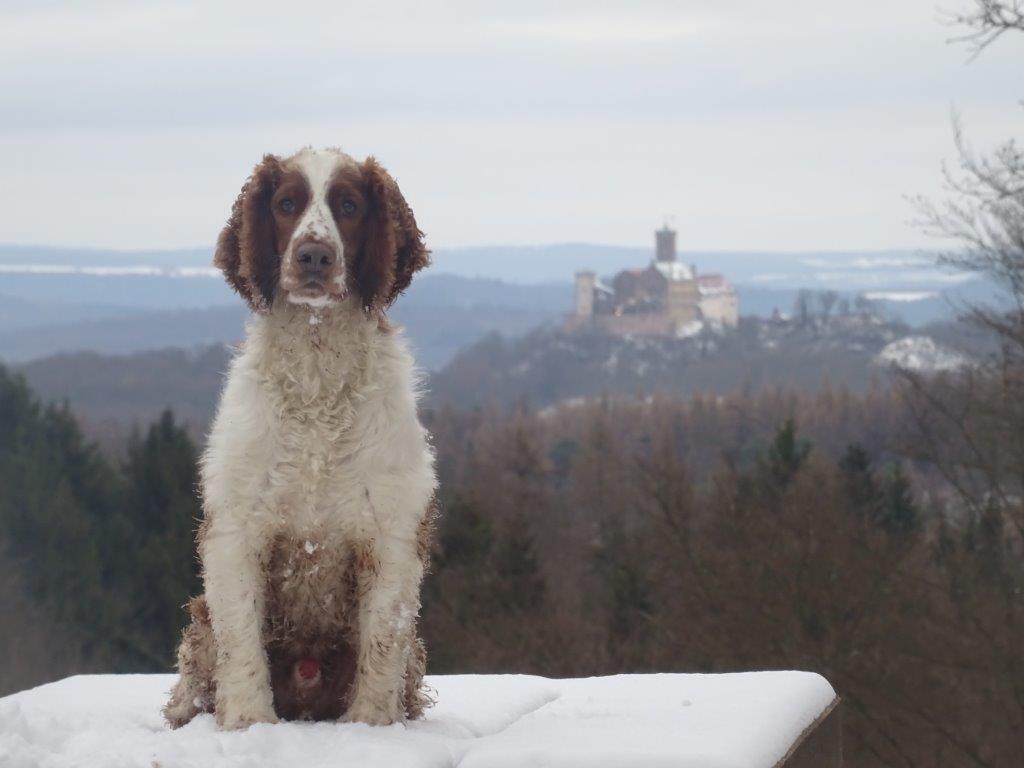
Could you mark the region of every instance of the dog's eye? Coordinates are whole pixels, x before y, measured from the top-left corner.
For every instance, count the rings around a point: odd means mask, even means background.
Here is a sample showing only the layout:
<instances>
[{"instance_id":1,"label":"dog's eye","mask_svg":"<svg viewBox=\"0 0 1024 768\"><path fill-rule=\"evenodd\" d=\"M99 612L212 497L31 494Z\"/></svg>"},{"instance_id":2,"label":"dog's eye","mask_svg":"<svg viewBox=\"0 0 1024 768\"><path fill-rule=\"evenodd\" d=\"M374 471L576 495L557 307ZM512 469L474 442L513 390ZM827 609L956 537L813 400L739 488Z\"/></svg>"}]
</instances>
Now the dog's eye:
<instances>
[{"instance_id":1,"label":"dog's eye","mask_svg":"<svg viewBox=\"0 0 1024 768\"><path fill-rule=\"evenodd\" d=\"M295 205L294 201L290 198L283 198L278 204L279 209L284 213L289 215L295 213Z\"/></svg>"},{"instance_id":2,"label":"dog's eye","mask_svg":"<svg viewBox=\"0 0 1024 768\"><path fill-rule=\"evenodd\" d=\"M344 215L351 215L355 213L357 209L356 205L352 200L347 200L341 203L341 210Z\"/></svg>"}]
</instances>

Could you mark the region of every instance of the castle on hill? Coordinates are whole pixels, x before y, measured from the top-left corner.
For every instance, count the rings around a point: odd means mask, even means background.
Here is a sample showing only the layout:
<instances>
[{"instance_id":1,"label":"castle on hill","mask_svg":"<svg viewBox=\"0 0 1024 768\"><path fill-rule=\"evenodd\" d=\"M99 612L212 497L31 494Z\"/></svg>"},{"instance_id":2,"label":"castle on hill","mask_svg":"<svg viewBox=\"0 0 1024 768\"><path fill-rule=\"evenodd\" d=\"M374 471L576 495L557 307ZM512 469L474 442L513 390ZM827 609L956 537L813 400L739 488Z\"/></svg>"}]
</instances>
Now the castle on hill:
<instances>
[{"instance_id":1,"label":"castle on hill","mask_svg":"<svg viewBox=\"0 0 1024 768\"><path fill-rule=\"evenodd\" d=\"M575 312L566 319L565 328L570 331L597 328L614 335L641 335L674 337L691 335L705 326L720 328L735 327L738 323L738 299L734 287L720 274L698 275L696 266L679 263L676 252L676 231L666 226L655 232L656 244L654 257L646 268L627 269L616 274L609 286L590 271L577 272L575 280Z\"/></svg>"}]
</instances>

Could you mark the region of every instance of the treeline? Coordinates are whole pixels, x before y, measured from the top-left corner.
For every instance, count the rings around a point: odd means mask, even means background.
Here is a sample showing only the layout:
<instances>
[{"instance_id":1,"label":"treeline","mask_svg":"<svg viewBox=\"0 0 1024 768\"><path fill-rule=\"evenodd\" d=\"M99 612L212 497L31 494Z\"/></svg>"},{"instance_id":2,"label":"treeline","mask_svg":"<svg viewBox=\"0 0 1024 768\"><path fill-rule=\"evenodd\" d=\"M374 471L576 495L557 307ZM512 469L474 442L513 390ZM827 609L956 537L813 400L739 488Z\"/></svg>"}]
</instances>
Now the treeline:
<instances>
[{"instance_id":1,"label":"treeline","mask_svg":"<svg viewBox=\"0 0 1024 768\"><path fill-rule=\"evenodd\" d=\"M64 408L40 405L23 381L0 368L0 569L7 577L0 586L2 612L0 693L78 672L96 669L126 671L166 669L182 622L181 604L200 587L191 539L200 511L196 493L196 447L168 412L144 433L131 436L122 461L115 463L85 441L72 415Z\"/></svg>"},{"instance_id":2,"label":"treeline","mask_svg":"<svg viewBox=\"0 0 1024 768\"><path fill-rule=\"evenodd\" d=\"M569 676L651 671L725 671L782 668L814 669L830 679L846 703L847 755L850 766L1015 766L1024 764L1024 647L1020 626L1024 569L1020 544L1021 499L1004 485L942 455L984 438L986 455L1000 457L1000 472L1019 472L1023 422L947 424L939 441L918 430L917 417L928 401L914 381L901 391L858 398L828 391L812 398L781 394L755 398L609 400L539 412L438 414L436 425L445 498L435 570L427 585L424 625L434 671L510 671ZM953 478L959 466L990 492L980 507ZM1006 390L988 406L1021 408ZM928 385L951 398L960 385L941 381Z\"/></svg>"},{"instance_id":3,"label":"treeline","mask_svg":"<svg viewBox=\"0 0 1024 768\"><path fill-rule=\"evenodd\" d=\"M776 668L813 669L827 676L846 700L850 765L1017 765L1024 759L1021 651L1019 529L995 524L1010 517L991 505L987 516L968 504L922 441L912 410L897 392L857 398L828 391L811 398L780 393L754 398L611 400L541 412L440 414L436 426L446 503L434 575L428 583L425 626L436 671L526 671L559 676L639 671L715 671Z\"/></svg>"}]
</instances>

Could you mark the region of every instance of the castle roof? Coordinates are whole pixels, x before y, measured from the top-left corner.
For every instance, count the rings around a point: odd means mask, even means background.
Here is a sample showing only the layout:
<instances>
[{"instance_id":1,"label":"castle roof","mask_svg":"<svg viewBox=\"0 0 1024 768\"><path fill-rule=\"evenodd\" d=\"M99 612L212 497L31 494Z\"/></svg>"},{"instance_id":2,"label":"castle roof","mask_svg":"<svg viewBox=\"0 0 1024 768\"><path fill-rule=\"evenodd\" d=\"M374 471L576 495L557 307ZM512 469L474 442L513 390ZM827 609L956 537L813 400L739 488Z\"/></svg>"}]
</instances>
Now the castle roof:
<instances>
[{"instance_id":1,"label":"castle roof","mask_svg":"<svg viewBox=\"0 0 1024 768\"><path fill-rule=\"evenodd\" d=\"M694 279L694 272L688 265L675 261L662 261L656 260L652 262L652 266L662 274L668 281L686 281Z\"/></svg>"}]
</instances>

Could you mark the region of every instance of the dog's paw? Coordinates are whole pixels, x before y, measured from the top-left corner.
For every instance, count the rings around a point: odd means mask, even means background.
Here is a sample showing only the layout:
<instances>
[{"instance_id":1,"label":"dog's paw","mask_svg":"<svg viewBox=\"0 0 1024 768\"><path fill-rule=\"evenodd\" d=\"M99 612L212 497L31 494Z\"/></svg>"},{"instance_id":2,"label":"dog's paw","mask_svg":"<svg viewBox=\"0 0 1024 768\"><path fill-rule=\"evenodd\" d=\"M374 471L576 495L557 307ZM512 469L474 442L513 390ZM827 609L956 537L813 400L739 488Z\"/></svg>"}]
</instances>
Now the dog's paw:
<instances>
[{"instance_id":1,"label":"dog's paw","mask_svg":"<svg viewBox=\"0 0 1024 768\"><path fill-rule=\"evenodd\" d=\"M279 721L271 705L257 706L252 705L238 706L227 704L217 706L216 713L216 720L218 727L224 730L243 730L257 723L275 724Z\"/></svg>"},{"instance_id":2,"label":"dog's paw","mask_svg":"<svg viewBox=\"0 0 1024 768\"><path fill-rule=\"evenodd\" d=\"M374 726L384 726L399 722L403 719L397 707L382 706L374 701L357 698L342 717L340 722L359 722Z\"/></svg>"},{"instance_id":3,"label":"dog's paw","mask_svg":"<svg viewBox=\"0 0 1024 768\"><path fill-rule=\"evenodd\" d=\"M176 729L190 722L200 710L199 707L195 706L191 701L181 701L173 699L161 710L165 720L171 728Z\"/></svg>"}]
</instances>

